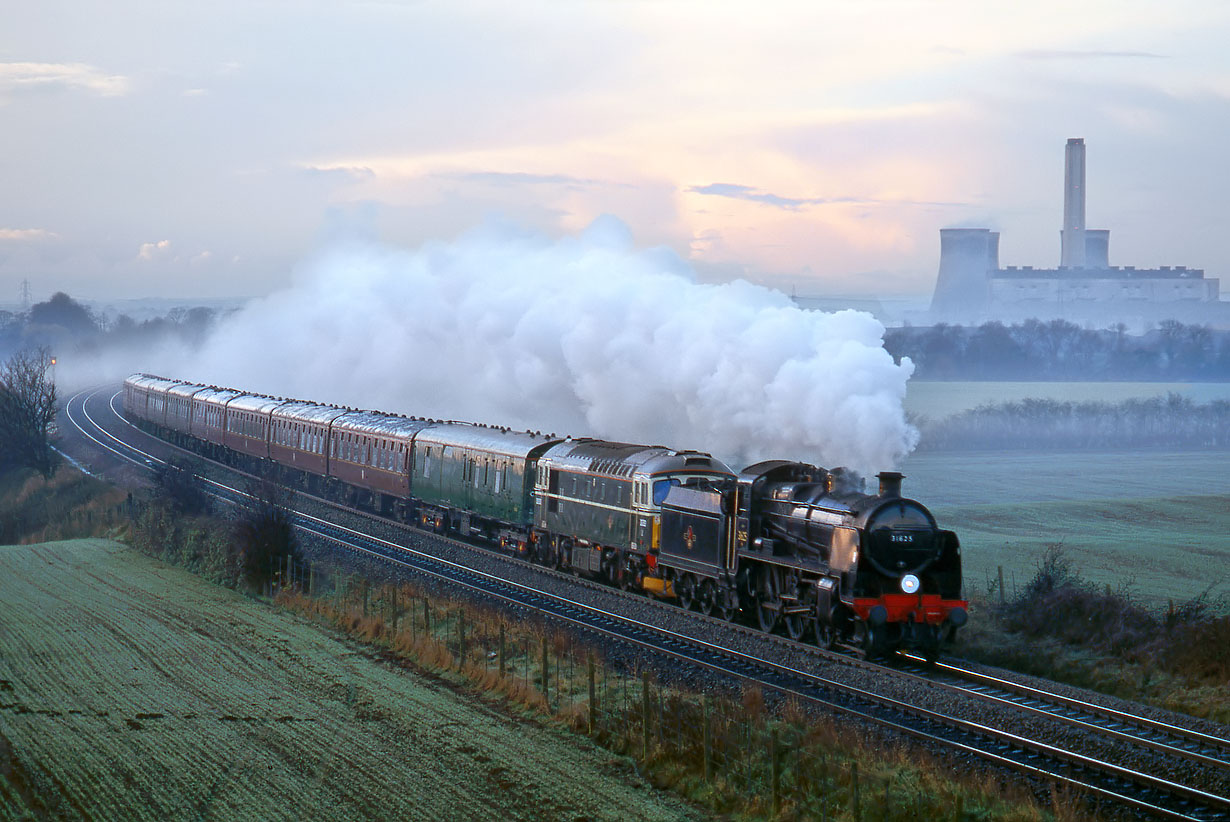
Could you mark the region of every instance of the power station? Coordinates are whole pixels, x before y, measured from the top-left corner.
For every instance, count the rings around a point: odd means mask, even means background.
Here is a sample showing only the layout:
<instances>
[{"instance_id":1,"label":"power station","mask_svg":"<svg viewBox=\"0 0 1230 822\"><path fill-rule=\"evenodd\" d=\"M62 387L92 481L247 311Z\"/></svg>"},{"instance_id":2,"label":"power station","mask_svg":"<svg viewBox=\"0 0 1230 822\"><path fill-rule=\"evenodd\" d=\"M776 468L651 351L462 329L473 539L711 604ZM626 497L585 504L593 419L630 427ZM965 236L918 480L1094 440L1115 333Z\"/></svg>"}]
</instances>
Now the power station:
<instances>
[{"instance_id":1,"label":"power station","mask_svg":"<svg viewBox=\"0 0 1230 822\"><path fill-rule=\"evenodd\" d=\"M1213 319L1221 310L1219 280L1205 277L1204 270L1182 266L1141 269L1109 265L1109 230L1086 228L1086 152L1083 138L1070 138L1065 145L1063 222L1060 233L1061 248L1059 268L1047 269L999 265L999 233L986 228L953 228L940 231L941 258L930 312L940 319L967 321L990 318L1062 317L1085 320L1171 317L1190 320Z\"/></svg>"}]
</instances>

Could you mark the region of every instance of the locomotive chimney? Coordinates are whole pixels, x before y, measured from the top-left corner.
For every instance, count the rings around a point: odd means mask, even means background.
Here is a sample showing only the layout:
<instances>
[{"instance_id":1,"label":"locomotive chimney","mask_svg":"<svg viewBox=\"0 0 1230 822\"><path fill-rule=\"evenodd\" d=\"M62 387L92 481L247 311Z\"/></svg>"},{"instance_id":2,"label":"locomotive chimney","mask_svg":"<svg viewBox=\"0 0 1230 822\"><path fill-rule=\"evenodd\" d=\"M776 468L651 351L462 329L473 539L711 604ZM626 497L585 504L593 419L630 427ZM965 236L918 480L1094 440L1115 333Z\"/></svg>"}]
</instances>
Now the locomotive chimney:
<instances>
[{"instance_id":1,"label":"locomotive chimney","mask_svg":"<svg viewBox=\"0 0 1230 822\"><path fill-rule=\"evenodd\" d=\"M882 497L901 497L901 486L904 475L899 472L891 471L886 471L876 475L880 481L879 494Z\"/></svg>"}]
</instances>

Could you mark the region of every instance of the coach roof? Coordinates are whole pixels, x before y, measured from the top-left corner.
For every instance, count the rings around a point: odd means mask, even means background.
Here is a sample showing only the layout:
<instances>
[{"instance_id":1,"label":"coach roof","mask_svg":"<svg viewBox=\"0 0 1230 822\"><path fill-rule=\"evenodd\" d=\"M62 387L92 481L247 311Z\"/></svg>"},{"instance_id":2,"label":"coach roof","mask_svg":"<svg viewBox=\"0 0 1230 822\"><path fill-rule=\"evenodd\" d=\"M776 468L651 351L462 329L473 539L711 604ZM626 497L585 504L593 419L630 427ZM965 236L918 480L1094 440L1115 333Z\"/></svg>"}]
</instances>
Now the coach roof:
<instances>
[{"instance_id":1,"label":"coach roof","mask_svg":"<svg viewBox=\"0 0 1230 822\"><path fill-rule=\"evenodd\" d=\"M437 445L469 449L498 455L525 459L547 446L559 441L558 437L462 422L449 421L437 423L421 432L416 440L416 446Z\"/></svg>"},{"instance_id":2,"label":"coach roof","mask_svg":"<svg viewBox=\"0 0 1230 822\"><path fill-rule=\"evenodd\" d=\"M241 394L232 399L227 406L228 410L264 414L288 401L261 395Z\"/></svg>"},{"instance_id":3,"label":"coach roof","mask_svg":"<svg viewBox=\"0 0 1230 822\"><path fill-rule=\"evenodd\" d=\"M338 408L345 413L334 421L334 430L358 433L363 435L408 440L416 433L429 426L429 422L378 412L361 410L347 411Z\"/></svg>"}]
</instances>

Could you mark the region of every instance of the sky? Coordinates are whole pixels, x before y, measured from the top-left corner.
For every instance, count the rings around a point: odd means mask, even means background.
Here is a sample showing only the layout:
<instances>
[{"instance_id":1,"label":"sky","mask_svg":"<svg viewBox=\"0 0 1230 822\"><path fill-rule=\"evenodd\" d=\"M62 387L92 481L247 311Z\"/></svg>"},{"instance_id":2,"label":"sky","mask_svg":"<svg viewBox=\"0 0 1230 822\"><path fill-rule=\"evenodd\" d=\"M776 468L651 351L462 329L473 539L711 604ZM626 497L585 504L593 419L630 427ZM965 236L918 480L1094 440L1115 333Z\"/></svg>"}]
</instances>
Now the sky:
<instances>
[{"instance_id":1,"label":"sky","mask_svg":"<svg viewBox=\"0 0 1230 822\"><path fill-rule=\"evenodd\" d=\"M941 227L985 226L1000 230L1002 264L1052 266L1058 263L1064 142L1082 136L1088 148L1088 226L1111 229L1111 264L1187 265L1230 278L1230 245L1224 241L1230 174L1225 147L1230 120L1230 2L1207 0L1017 3L994 0L757 2L604 0L564 2L379 2L219 0L210 3L41 1L9 4L0 33L0 303L15 302L26 278L37 301L61 290L85 299L258 297L289 285L298 266L340 238L370 237L407 250L456 237L494 218L557 238L579 233L602 214L619 218L640 248L667 247L687 261L705 283L742 279L802 295L925 295L934 287Z\"/></svg>"}]
</instances>

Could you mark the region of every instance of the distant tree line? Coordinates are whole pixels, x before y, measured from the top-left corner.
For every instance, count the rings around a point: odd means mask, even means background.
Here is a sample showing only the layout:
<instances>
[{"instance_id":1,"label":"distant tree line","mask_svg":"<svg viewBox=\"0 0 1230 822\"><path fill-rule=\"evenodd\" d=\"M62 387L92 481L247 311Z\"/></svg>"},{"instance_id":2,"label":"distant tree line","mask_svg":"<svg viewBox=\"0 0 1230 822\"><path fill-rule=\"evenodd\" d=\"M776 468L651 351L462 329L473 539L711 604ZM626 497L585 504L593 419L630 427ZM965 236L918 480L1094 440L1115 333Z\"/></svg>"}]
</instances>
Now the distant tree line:
<instances>
[{"instance_id":1,"label":"distant tree line","mask_svg":"<svg viewBox=\"0 0 1230 822\"><path fill-rule=\"evenodd\" d=\"M98 315L66 294L60 292L22 312L0 311L0 473L17 468L32 468L49 477L55 470L57 459L48 439L56 411L55 360L79 352L113 348L159 347L174 339L190 346L201 343L217 321L216 312L208 308L174 309L165 316L138 322L123 314L112 320Z\"/></svg>"},{"instance_id":2,"label":"distant tree line","mask_svg":"<svg viewBox=\"0 0 1230 822\"><path fill-rule=\"evenodd\" d=\"M64 293L58 292L46 301L35 304L23 312L0 311L0 358L17 351L45 347L58 355L64 355L76 350L113 346L134 346L163 344L169 338L176 338L189 345L196 345L203 341L217 320L217 312L208 307L174 308L166 316L138 321L124 314L111 318L99 315Z\"/></svg>"},{"instance_id":3,"label":"distant tree line","mask_svg":"<svg viewBox=\"0 0 1230 822\"><path fill-rule=\"evenodd\" d=\"M1171 393L1164 398L1132 399L1117 403L1095 402L1070 402L1036 399L985 405L933 422L922 420L916 421L921 430L920 451L1052 449L1067 450L1155 447L1178 448L1230 448L1230 401L1218 400L1201 404L1179 394Z\"/></svg>"},{"instance_id":4,"label":"distant tree line","mask_svg":"<svg viewBox=\"0 0 1230 822\"><path fill-rule=\"evenodd\" d=\"M1218 381L1230 379L1230 333L1167 319L1145 334L1131 335L1122 323L1109 329L1089 330L1065 320L1040 321L1032 319L1010 326L994 320L975 327L943 324L927 327L888 328L884 345L897 361L908 356L916 365L915 378L938 380L1197 380Z\"/></svg>"}]
</instances>

